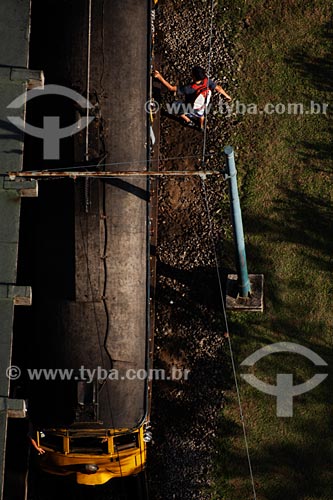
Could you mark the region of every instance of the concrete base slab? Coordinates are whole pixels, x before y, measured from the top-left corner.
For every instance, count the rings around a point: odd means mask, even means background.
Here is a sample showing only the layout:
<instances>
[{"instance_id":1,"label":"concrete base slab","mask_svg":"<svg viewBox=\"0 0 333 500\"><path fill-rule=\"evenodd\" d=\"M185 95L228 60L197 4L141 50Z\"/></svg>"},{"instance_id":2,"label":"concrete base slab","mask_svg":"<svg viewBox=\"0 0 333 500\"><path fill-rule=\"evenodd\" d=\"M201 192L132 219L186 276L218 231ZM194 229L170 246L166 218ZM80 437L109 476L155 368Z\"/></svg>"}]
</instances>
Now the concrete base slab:
<instances>
[{"instance_id":1,"label":"concrete base slab","mask_svg":"<svg viewBox=\"0 0 333 500\"><path fill-rule=\"evenodd\" d=\"M229 274L227 279L226 294L226 308L229 310L255 312L263 312L264 306L263 293L264 275L260 274L258 275L250 274L249 278L251 286L251 293L249 297L244 298L239 296L238 291L238 276L235 274Z\"/></svg>"}]
</instances>

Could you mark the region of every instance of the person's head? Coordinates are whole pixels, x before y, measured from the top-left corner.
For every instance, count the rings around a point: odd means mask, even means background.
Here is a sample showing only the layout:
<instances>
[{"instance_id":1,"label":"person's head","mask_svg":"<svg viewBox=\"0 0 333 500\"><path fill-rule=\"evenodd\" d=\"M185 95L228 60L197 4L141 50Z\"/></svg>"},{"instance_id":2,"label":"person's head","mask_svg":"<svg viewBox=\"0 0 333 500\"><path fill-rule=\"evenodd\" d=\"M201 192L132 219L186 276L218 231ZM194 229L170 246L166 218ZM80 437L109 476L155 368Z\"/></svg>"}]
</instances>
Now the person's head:
<instances>
[{"instance_id":1,"label":"person's head","mask_svg":"<svg viewBox=\"0 0 333 500\"><path fill-rule=\"evenodd\" d=\"M205 73L205 71L202 67L198 66L194 66L192 69L192 76L195 82L196 81L202 80L206 77Z\"/></svg>"}]
</instances>

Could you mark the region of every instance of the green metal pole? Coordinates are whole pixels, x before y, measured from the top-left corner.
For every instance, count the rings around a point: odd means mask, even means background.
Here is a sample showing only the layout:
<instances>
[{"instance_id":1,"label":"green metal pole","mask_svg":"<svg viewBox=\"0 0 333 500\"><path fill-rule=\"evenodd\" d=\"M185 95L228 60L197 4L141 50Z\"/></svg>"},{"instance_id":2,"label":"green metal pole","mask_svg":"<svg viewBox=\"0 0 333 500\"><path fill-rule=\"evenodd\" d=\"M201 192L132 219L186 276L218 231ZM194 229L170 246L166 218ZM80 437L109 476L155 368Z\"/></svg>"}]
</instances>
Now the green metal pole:
<instances>
[{"instance_id":1,"label":"green metal pole","mask_svg":"<svg viewBox=\"0 0 333 500\"><path fill-rule=\"evenodd\" d=\"M236 252L236 265L238 276L239 297L248 297L251 290L247 267L242 217L237 182L237 173L236 169L233 149L230 145L224 148L226 160L226 171L228 175L229 192L231 208L231 214Z\"/></svg>"}]
</instances>

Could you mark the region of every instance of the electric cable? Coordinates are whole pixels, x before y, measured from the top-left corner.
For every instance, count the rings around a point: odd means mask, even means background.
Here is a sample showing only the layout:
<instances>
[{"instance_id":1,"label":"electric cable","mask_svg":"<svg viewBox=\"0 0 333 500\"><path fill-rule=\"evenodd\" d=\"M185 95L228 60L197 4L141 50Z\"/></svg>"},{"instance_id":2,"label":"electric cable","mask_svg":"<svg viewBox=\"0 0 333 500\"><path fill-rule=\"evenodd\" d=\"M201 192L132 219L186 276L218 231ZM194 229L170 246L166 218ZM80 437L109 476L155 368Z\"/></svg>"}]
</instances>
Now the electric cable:
<instances>
[{"instance_id":1,"label":"electric cable","mask_svg":"<svg viewBox=\"0 0 333 500\"><path fill-rule=\"evenodd\" d=\"M208 63L207 72L207 76L208 80L207 85L209 88L209 82L211 67L211 58L212 46L213 30L214 8L214 0L211 0L211 6L210 23L209 42ZM206 163L205 162L205 154L207 139L207 114L205 109L204 133L203 141L202 158L202 164Z\"/></svg>"},{"instance_id":2,"label":"electric cable","mask_svg":"<svg viewBox=\"0 0 333 500\"><path fill-rule=\"evenodd\" d=\"M92 22L92 0L88 0L88 25L87 48L87 78L86 82L87 90L87 100L89 103L90 95L90 77L91 55L91 44ZM86 122L85 145L85 160L88 161L89 159L89 113L90 109L87 105L86 116Z\"/></svg>"},{"instance_id":3,"label":"electric cable","mask_svg":"<svg viewBox=\"0 0 333 500\"><path fill-rule=\"evenodd\" d=\"M226 310L223 293L222 282L218 262L217 252L213 232L213 226L210 211L207 192L204 178L201 178L206 211L209 225L209 232L213 250L219 289L226 332L226 336L227 336L231 362L237 397L242 428L248 464L249 470L253 493L253 499L257 500L256 490L251 459L249 449L247 433L244 416L238 381L235 361L230 334Z\"/></svg>"},{"instance_id":4,"label":"electric cable","mask_svg":"<svg viewBox=\"0 0 333 500\"><path fill-rule=\"evenodd\" d=\"M81 216L79 212L79 221L82 243L86 260L87 272L88 280L90 288L98 342L102 366L104 367L104 351L109 360L112 369L113 363L112 357L107 347L107 342L110 326L110 317L106 301L107 275L106 255L108 240L108 236L106 219L105 190L105 182L103 182L103 207L104 235L103 258L104 279L102 299L106 317L106 330L103 343L102 342L95 303L94 293L89 265L88 248L84 238ZM91 55L92 14L92 0L88 0L88 24L87 47L87 99L89 102L90 94L90 77ZM112 426L115 430L115 426L111 402L110 389L106 379L98 390L98 394L106 384L107 401L110 414ZM85 160L89 162L89 130L88 126L89 112L89 108L87 108L87 122L85 140ZM89 179L85 178L85 201L86 223L88 223L88 214L89 208L88 201ZM96 166L99 167L106 157L106 152L103 133L101 134L104 153ZM121 479L123 477L120 458L118 449L117 451L118 461ZM89 229L86 226L86 235ZM103 15L104 13L104 3L103 5Z\"/></svg>"},{"instance_id":5,"label":"electric cable","mask_svg":"<svg viewBox=\"0 0 333 500\"><path fill-rule=\"evenodd\" d=\"M213 227L204 177L202 175L201 179L209 227L210 237L213 249L217 276L222 307L223 314L225 325L229 348L233 374L237 396L241 423L242 427L246 452L254 500L258 499L257 498L252 465L249 449L247 434L239 387L234 356L227 318L226 309L224 302L223 291L221 277L219 269L217 253L213 232ZM207 76L209 80L211 62L211 55L213 31L214 4L214 0L211 0L211 14L210 25L209 46L208 65ZM205 155L207 139L207 117L205 121L202 155L202 163L204 166L205 160Z\"/></svg>"}]
</instances>

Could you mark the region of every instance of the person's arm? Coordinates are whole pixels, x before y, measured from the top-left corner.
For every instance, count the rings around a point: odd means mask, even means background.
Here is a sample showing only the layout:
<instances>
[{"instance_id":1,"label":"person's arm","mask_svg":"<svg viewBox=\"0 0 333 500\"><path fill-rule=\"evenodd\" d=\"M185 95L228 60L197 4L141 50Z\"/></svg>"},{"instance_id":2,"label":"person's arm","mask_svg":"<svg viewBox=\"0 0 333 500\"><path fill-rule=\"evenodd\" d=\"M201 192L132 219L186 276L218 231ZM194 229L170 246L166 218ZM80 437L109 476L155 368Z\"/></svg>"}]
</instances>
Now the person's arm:
<instances>
[{"instance_id":1,"label":"person's arm","mask_svg":"<svg viewBox=\"0 0 333 500\"><path fill-rule=\"evenodd\" d=\"M28 436L32 445L37 451L40 454L44 454L45 452L45 450L43 448L39 447L35 439L34 439L30 436Z\"/></svg>"},{"instance_id":2,"label":"person's arm","mask_svg":"<svg viewBox=\"0 0 333 500\"><path fill-rule=\"evenodd\" d=\"M223 95L227 100L231 100L232 99L220 85L216 85L215 90L219 93Z\"/></svg>"},{"instance_id":3,"label":"person's arm","mask_svg":"<svg viewBox=\"0 0 333 500\"><path fill-rule=\"evenodd\" d=\"M154 72L154 77L160 81L169 91L175 92L177 91L177 87L176 85L172 85L164 79L162 75L156 70Z\"/></svg>"}]
</instances>

